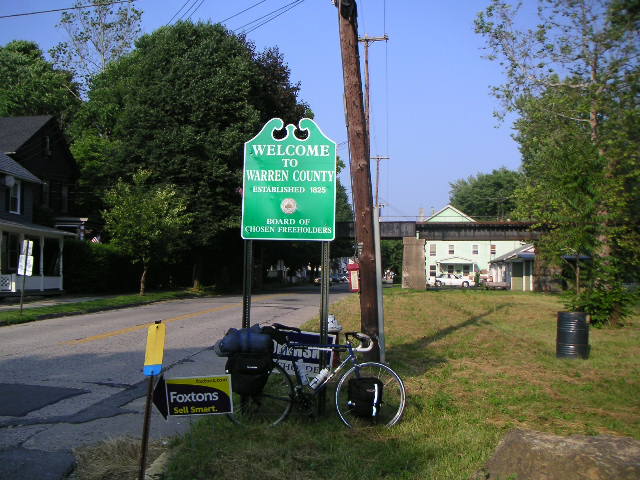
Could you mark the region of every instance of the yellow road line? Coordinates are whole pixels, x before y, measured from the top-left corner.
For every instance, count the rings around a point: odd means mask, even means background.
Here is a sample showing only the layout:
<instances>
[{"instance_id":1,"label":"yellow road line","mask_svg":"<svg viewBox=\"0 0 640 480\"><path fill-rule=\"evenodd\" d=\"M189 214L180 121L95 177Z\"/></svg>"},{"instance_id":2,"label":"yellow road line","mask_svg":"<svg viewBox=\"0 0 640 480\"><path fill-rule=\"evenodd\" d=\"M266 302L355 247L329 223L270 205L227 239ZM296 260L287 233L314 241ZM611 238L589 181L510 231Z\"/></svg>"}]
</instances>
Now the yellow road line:
<instances>
[{"instance_id":1,"label":"yellow road line","mask_svg":"<svg viewBox=\"0 0 640 480\"><path fill-rule=\"evenodd\" d=\"M129 333L148 328L148 327L154 323L147 323L103 333L89 337L62 342L63 345L76 345L112 337ZM196 312L180 315L163 320L164 323L171 323L196 317L210 313L222 311L233 308L241 307L243 303L233 303ZM256 301L262 301L281 296L286 294L274 294L257 298Z\"/></svg>"}]
</instances>

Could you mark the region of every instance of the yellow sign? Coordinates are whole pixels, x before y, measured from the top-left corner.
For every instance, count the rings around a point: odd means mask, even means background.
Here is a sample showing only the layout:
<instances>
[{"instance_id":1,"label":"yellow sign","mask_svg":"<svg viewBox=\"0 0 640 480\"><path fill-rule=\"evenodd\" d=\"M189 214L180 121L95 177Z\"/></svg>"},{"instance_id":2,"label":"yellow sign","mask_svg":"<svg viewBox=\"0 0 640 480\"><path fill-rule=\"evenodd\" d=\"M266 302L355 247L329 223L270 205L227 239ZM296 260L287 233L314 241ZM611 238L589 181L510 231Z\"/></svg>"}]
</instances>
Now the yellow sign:
<instances>
[{"instance_id":1,"label":"yellow sign","mask_svg":"<svg viewBox=\"0 0 640 480\"><path fill-rule=\"evenodd\" d=\"M229 413L233 412L230 375L221 375L210 377L194 377L166 379L166 393L167 411L169 415L201 415Z\"/></svg>"},{"instance_id":2,"label":"yellow sign","mask_svg":"<svg viewBox=\"0 0 640 480\"><path fill-rule=\"evenodd\" d=\"M157 322L148 328L147 342L144 367L144 374L148 376L160 375L162 368L166 330L166 325L159 322Z\"/></svg>"}]
</instances>

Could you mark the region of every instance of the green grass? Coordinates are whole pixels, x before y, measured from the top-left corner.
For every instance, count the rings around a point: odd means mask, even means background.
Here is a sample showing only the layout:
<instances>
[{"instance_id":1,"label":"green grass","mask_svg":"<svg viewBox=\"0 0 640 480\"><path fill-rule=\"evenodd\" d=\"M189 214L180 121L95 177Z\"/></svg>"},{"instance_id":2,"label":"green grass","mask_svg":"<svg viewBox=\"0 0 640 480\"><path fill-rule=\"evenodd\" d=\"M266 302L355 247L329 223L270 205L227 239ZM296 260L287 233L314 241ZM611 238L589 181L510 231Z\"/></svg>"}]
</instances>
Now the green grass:
<instances>
[{"instance_id":1,"label":"green grass","mask_svg":"<svg viewBox=\"0 0 640 480\"><path fill-rule=\"evenodd\" d=\"M329 479L387 478L392 479L467 479L488 460L500 439L512 428L527 428L561 435L580 434L607 434L640 438L640 316L637 310L622 329L590 329L591 358L585 360L557 359L555 355L556 312L563 309L559 298L543 294L461 290L419 292L394 289L385 290L385 316L388 361L404 378L408 393L408 404L403 421L392 429L348 430L338 421L331 405L325 418L309 420L294 414L285 424L265 431L238 428L222 417L209 417L195 425L189 434L175 442L166 478L171 480L220 478L249 479ZM359 305L355 295L331 308L347 330L359 328Z\"/></svg>"},{"instance_id":2,"label":"green grass","mask_svg":"<svg viewBox=\"0 0 640 480\"><path fill-rule=\"evenodd\" d=\"M0 326L23 323L62 316L82 314L151 303L161 301L204 295L205 294L188 289L183 290L158 292L152 292L146 293L143 297L137 294L125 295L83 302L41 307L25 308L21 314L17 305L16 310L0 311Z\"/></svg>"}]
</instances>

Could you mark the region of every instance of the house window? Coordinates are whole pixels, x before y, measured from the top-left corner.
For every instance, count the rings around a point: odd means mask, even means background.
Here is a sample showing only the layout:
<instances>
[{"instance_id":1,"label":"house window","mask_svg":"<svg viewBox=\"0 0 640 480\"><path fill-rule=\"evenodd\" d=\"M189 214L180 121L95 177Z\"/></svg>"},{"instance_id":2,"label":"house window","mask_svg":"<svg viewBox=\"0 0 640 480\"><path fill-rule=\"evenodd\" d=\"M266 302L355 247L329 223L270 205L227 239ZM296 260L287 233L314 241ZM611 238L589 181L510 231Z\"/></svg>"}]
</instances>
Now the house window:
<instances>
[{"instance_id":1,"label":"house window","mask_svg":"<svg viewBox=\"0 0 640 480\"><path fill-rule=\"evenodd\" d=\"M19 239L18 235L4 232L2 234L2 243L1 262L0 267L3 274L10 273L16 273L17 269L19 249Z\"/></svg>"},{"instance_id":2,"label":"house window","mask_svg":"<svg viewBox=\"0 0 640 480\"><path fill-rule=\"evenodd\" d=\"M430 256L436 256L436 244L430 244Z\"/></svg>"},{"instance_id":3,"label":"house window","mask_svg":"<svg viewBox=\"0 0 640 480\"><path fill-rule=\"evenodd\" d=\"M42 185L42 195L41 202L43 206L48 207L50 206L50 187L49 183L45 181Z\"/></svg>"},{"instance_id":4,"label":"house window","mask_svg":"<svg viewBox=\"0 0 640 480\"><path fill-rule=\"evenodd\" d=\"M429 274L431 277L435 277L437 273L436 270L436 265L430 265L430 269Z\"/></svg>"},{"instance_id":5,"label":"house window","mask_svg":"<svg viewBox=\"0 0 640 480\"><path fill-rule=\"evenodd\" d=\"M12 213L17 213L17 214L21 213L21 181L16 179L14 185L10 188L9 197L9 211Z\"/></svg>"},{"instance_id":6,"label":"house window","mask_svg":"<svg viewBox=\"0 0 640 480\"><path fill-rule=\"evenodd\" d=\"M447 271L449 274L453 274L454 272L454 266L452 265L448 265L447 267Z\"/></svg>"},{"instance_id":7,"label":"house window","mask_svg":"<svg viewBox=\"0 0 640 480\"><path fill-rule=\"evenodd\" d=\"M467 263L467 265L463 265L463 274L466 276L468 276L470 272L470 267Z\"/></svg>"},{"instance_id":8,"label":"house window","mask_svg":"<svg viewBox=\"0 0 640 480\"><path fill-rule=\"evenodd\" d=\"M473 244L475 245L472 245L472 254L474 255L478 255L479 251L478 245L477 244Z\"/></svg>"},{"instance_id":9,"label":"house window","mask_svg":"<svg viewBox=\"0 0 640 480\"><path fill-rule=\"evenodd\" d=\"M453 255L455 252L455 250L454 245L449 245L448 248L448 253L449 255Z\"/></svg>"},{"instance_id":10,"label":"house window","mask_svg":"<svg viewBox=\"0 0 640 480\"><path fill-rule=\"evenodd\" d=\"M490 247L490 253L491 255L495 255L496 253L496 246L495 244L491 244Z\"/></svg>"}]
</instances>

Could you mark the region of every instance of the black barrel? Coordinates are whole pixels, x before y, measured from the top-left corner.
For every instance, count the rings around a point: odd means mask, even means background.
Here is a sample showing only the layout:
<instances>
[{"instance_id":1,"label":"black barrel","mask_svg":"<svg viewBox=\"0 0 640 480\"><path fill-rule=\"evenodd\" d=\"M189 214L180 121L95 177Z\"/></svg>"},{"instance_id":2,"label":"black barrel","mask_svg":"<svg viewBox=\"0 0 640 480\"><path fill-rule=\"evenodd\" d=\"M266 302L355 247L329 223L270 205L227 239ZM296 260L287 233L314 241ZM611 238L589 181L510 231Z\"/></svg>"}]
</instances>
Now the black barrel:
<instances>
[{"instance_id":1,"label":"black barrel","mask_svg":"<svg viewBox=\"0 0 640 480\"><path fill-rule=\"evenodd\" d=\"M589 354L589 336L587 318L586 313L580 312L557 312L557 319L556 358L588 358Z\"/></svg>"}]
</instances>

